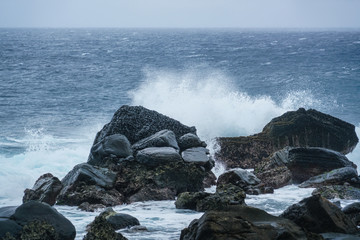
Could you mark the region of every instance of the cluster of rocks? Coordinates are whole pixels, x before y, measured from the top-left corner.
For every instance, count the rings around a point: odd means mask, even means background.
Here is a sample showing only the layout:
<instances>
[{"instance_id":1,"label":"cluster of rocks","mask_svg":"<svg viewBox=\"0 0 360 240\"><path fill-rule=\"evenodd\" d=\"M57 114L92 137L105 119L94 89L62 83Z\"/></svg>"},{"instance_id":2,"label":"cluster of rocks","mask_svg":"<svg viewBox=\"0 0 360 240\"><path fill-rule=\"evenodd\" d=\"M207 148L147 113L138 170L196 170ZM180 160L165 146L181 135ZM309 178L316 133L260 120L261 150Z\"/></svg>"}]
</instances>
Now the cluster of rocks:
<instances>
[{"instance_id":1,"label":"cluster of rocks","mask_svg":"<svg viewBox=\"0 0 360 240\"><path fill-rule=\"evenodd\" d=\"M74 167L61 181L50 173L42 175L35 183L32 189L26 189L21 207L0 208L0 239L75 239L75 227L52 207L55 203L76 206L85 211L94 211L100 208L106 208L87 228L86 240L105 239L127 239L117 232L120 228L132 228L136 231L146 231L145 227L141 226L138 220L128 215L117 213L106 207L139 201L176 199L176 208L189 209L205 212L201 218L195 220L181 232L181 239L323 239L324 234L345 234L358 235L360 208L359 204L354 204L341 210L325 198L360 199L360 180L354 164L346 158L345 154L353 150L358 142L354 126L341 120L314 110L299 109L298 111L288 112L267 124L261 133L252 136L232 138L217 138L220 149L215 156L218 161L227 164L228 170L217 178L211 171L215 162L210 156L206 144L197 136L195 127L188 127L175 120L154 111L138 106L122 106L114 115L111 121L97 133L87 161ZM290 207L279 217L273 216L259 209L246 206L245 201L246 194L258 194L273 193L274 189L294 183L301 187L315 187L314 195ZM204 187L216 184L216 192L212 193L204 192ZM246 168L253 168L254 172L249 172Z\"/></svg>"}]
</instances>

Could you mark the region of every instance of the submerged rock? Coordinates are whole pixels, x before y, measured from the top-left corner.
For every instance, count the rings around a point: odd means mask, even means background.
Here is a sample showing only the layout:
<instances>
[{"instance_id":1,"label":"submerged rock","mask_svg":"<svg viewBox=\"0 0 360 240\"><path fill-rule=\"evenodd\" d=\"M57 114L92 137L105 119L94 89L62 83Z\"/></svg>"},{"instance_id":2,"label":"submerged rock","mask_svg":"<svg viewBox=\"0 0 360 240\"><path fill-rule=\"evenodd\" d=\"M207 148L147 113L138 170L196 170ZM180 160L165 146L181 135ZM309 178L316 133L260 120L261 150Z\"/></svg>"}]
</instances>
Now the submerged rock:
<instances>
[{"instance_id":1,"label":"submerged rock","mask_svg":"<svg viewBox=\"0 0 360 240\"><path fill-rule=\"evenodd\" d=\"M155 111L150 110L145 108L141 106L130 106L124 105L117 110L114 115L111 121L103 127L103 128L97 135L95 139L94 144L100 142L104 137L115 134L122 134L127 137L131 144L133 144L158 132L162 130L167 129L173 131L177 139L185 134L190 133L196 134L196 130L195 127L189 127L182 124L178 121L168 117Z\"/></svg>"},{"instance_id":2,"label":"submerged rock","mask_svg":"<svg viewBox=\"0 0 360 240\"><path fill-rule=\"evenodd\" d=\"M266 240L279 239L296 240L307 239L306 233L298 226L292 222L286 219L280 217L276 217L269 214L262 210L246 206L232 206L227 209L222 211L207 211L200 219L192 221L188 227L182 230L180 238L182 240L217 240L240 239Z\"/></svg>"},{"instance_id":3,"label":"submerged rock","mask_svg":"<svg viewBox=\"0 0 360 240\"><path fill-rule=\"evenodd\" d=\"M56 177L54 177L50 172L39 177L35 183L32 189L27 189L23 192L25 193L23 197L23 203L27 202L31 200L36 200L42 202L48 203L50 205L54 205L56 202L56 198L57 196L60 192L63 187L63 185L60 180Z\"/></svg>"},{"instance_id":4,"label":"submerged rock","mask_svg":"<svg viewBox=\"0 0 360 240\"><path fill-rule=\"evenodd\" d=\"M333 232L353 234L358 232L357 228L351 220L335 205L329 201L319 195L315 195L304 199L298 203L291 206L286 209L280 216L291 220L308 231L316 233L320 233Z\"/></svg>"},{"instance_id":5,"label":"submerged rock","mask_svg":"<svg viewBox=\"0 0 360 240\"><path fill-rule=\"evenodd\" d=\"M101 141L97 143L92 146L88 160L88 164L96 166L105 167L110 164L106 161L105 161L107 157L114 156L118 158L126 158L132 155L132 150L129 142L125 135L118 134L114 134L109 136L104 137Z\"/></svg>"},{"instance_id":6,"label":"submerged rock","mask_svg":"<svg viewBox=\"0 0 360 240\"><path fill-rule=\"evenodd\" d=\"M230 168L240 167L243 168L255 168L256 164L260 163L267 158L274 152L287 146L296 147L320 147L329 149L346 154L352 151L358 143L358 138L355 131L355 126L339 119L312 109L308 110L301 108L299 110L287 112L281 116L273 119L266 125L261 133L246 137L218 138L217 141L221 149L216 154L217 159L224 162Z\"/></svg>"}]
</instances>

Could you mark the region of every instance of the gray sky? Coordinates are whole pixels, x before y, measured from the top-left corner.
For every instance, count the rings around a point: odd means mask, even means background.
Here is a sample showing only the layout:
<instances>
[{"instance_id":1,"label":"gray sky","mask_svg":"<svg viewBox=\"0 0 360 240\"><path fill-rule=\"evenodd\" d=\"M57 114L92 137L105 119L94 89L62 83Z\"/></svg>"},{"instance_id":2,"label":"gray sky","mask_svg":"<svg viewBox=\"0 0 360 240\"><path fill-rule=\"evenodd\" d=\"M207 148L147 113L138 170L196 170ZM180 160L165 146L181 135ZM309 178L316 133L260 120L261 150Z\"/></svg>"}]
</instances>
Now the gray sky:
<instances>
[{"instance_id":1,"label":"gray sky","mask_svg":"<svg viewBox=\"0 0 360 240\"><path fill-rule=\"evenodd\" d=\"M192 27L228 27L253 28L360 28L360 0L0 0L0 27L179 27L183 28Z\"/></svg>"}]
</instances>

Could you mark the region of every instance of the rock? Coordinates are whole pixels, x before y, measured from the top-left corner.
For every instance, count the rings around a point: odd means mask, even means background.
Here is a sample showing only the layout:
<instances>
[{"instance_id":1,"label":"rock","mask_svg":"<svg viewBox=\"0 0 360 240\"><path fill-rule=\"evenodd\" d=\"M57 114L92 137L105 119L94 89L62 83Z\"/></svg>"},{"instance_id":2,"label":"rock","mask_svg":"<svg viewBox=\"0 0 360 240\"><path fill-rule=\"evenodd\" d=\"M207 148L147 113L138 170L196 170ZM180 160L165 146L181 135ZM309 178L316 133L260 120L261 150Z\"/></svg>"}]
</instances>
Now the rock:
<instances>
[{"instance_id":1,"label":"rock","mask_svg":"<svg viewBox=\"0 0 360 240\"><path fill-rule=\"evenodd\" d=\"M217 138L220 149L216 154L216 159L222 161L227 164L227 167L232 168L240 167L243 168L255 168L256 164L260 163L267 158L274 152L287 146L298 147L318 147L330 149L346 154L352 151L358 142L358 138L355 131L355 126L339 119L312 109L308 110L301 108L299 110L287 112L281 116L273 119L265 126L262 132L248 137Z\"/></svg>"},{"instance_id":2,"label":"rock","mask_svg":"<svg viewBox=\"0 0 360 240\"><path fill-rule=\"evenodd\" d=\"M132 149L136 152L143 149L151 147L171 147L177 150L179 150L179 148L178 144L176 140L176 137L173 131L167 130L162 130L150 136L139 141L132 145Z\"/></svg>"},{"instance_id":3,"label":"rock","mask_svg":"<svg viewBox=\"0 0 360 240\"><path fill-rule=\"evenodd\" d=\"M133 144L158 132L162 130L167 129L173 131L177 139L178 139L185 134L190 133L196 134L196 130L195 127L189 127L182 124L178 121L161 114L155 111L150 110L145 108L141 106L130 106L124 105L117 110L114 115L111 121L103 127L103 128L97 135L94 141L94 145L95 144L101 141L104 137L115 134L122 134L127 137L131 144Z\"/></svg>"},{"instance_id":4,"label":"rock","mask_svg":"<svg viewBox=\"0 0 360 240\"><path fill-rule=\"evenodd\" d=\"M271 168L266 170L262 169L261 170L257 169L256 170L256 176L263 182L265 186L270 187L277 189L283 187L292 183L292 175L289 169L285 166L279 166L277 167Z\"/></svg>"},{"instance_id":5,"label":"rock","mask_svg":"<svg viewBox=\"0 0 360 240\"><path fill-rule=\"evenodd\" d=\"M176 208L184 209L188 209L195 210L201 212L212 210L221 210L226 209L229 205L242 205L245 203L244 200L246 196L244 190L237 186L231 184L221 185L221 186L217 188L216 193L212 193L214 194L200 192L194 193L180 193L175 203Z\"/></svg>"},{"instance_id":6,"label":"rock","mask_svg":"<svg viewBox=\"0 0 360 240\"><path fill-rule=\"evenodd\" d=\"M188 192L184 192L179 194L176 200L175 205L177 209L186 209L195 210L199 209L197 207L198 202L202 200L211 195L211 193L203 192L196 192L192 193Z\"/></svg>"},{"instance_id":7,"label":"rock","mask_svg":"<svg viewBox=\"0 0 360 240\"><path fill-rule=\"evenodd\" d=\"M355 168L351 167L346 167L337 169L331 171L311 178L304 182L299 185L299 187L307 188L308 187L316 187L328 185L342 185L346 182L351 182L355 180L353 179L358 179L358 174Z\"/></svg>"},{"instance_id":8,"label":"rock","mask_svg":"<svg viewBox=\"0 0 360 240\"><path fill-rule=\"evenodd\" d=\"M150 167L156 167L160 165L166 164L170 162L181 162L182 160L180 155L174 148L168 147L150 147L152 148L147 148L139 151L136 156L136 161L143 165Z\"/></svg>"},{"instance_id":9,"label":"rock","mask_svg":"<svg viewBox=\"0 0 360 240\"><path fill-rule=\"evenodd\" d=\"M204 188L210 188L212 186L216 185L216 182L217 178L215 174L211 171L208 171L203 181L203 184Z\"/></svg>"},{"instance_id":10,"label":"rock","mask_svg":"<svg viewBox=\"0 0 360 240\"><path fill-rule=\"evenodd\" d=\"M6 235L14 237L14 239L20 239L20 235L21 233L22 227L12 220L3 218L0 218L0 239L6 238L5 237Z\"/></svg>"},{"instance_id":11,"label":"rock","mask_svg":"<svg viewBox=\"0 0 360 240\"><path fill-rule=\"evenodd\" d=\"M200 138L196 135L191 133L187 133L179 138L178 143L181 151L183 151L190 148L200 147L204 147L205 148L207 146L205 142L200 140Z\"/></svg>"},{"instance_id":12,"label":"rock","mask_svg":"<svg viewBox=\"0 0 360 240\"><path fill-rule=\"evenodd\" d=\"M210 157L208 154L209 154L209 150L203 147L197 147L195 148L191 148L184 150L181 154L182 157L185 162L190 163L194 163L201 166L206 167L204 168L208 171L211 170L215 163Z\"/></svg>"},{"instance_id":13,"label":"rock","mask_svg":"<svg viewBox=\"0 0 360 240\"><path fill-rule=\"evenodd\" d=\"M316 195L320 194L323 197L327 199L333 199L337 198L340 199L355 200L360 199L360 189L351 186L341 185L333 185L331 186L323 186L316 189L312 192L312 195Z\"/></svg>"},{"instance_id":14,"label":"rock","mask_svg":"<svg viewBox=\"0 0 360 240\"><path fill-rule=\"evenodd\" d=\"M18 225L23 226L22 236L27 236L23 234L31 233L39 235L46 234L56 234L59 239L68 240L74 240L76 233L75 228L71 222L62 215L55 209L46 203L42 203L37 201L30 201L23 204L17 208L15 212L10 218L11 220L15 221ZM30 239L28 238L21 238L24 239ZM33 239L39 239L38 237ZM51 230L53 227L53 231Z\"/></svg>"},{"instance_id":15,"label":"rock","mask_svg":"<svg viewBox=\"0 0 360 240\"><path fill-rule=\"evenodd\" d=\"M291 220L308 231L316 233L336 232L341 233L353 234L358 232L357 228L351 220L335 205L319 195L315 195L304 199L298 203L291 206L286 209L280 216Z\"/></svg>"},{"instance_id":16,"label":"rock","mask_svg":"<svg viewBox=\"0 0 360 240\"><path fill-rule=\"evenodd\" d=\"M360 238L360 234L352 234L334 233L324 233L320 235L322 236L324 240L359 240Z\"/></svg>"},{"instance_id":17,"label":"rock","mask_svg":"<svg viewBox=\"0 0 360 240\"><path fill-rule=\"evenodd\" d=\"M360 224L360 202L356 202L347 206L342 209L342 212L347 215L358 228L359 228Z\"/></svg>"},{"instance_id":18,"label":"rock","mask_svg":"<svg viewBox=\"0 0 360 240\"><path fill-rule=\"evenodd\" d=\"M210 211L205 213L199 220L195 220L190 223L189 227L182 230L180 238L182 240L207 240L214 239L218 240L239 239L267 240L278 239L296 240L307 239L305 232L302 229L292 222L283 218L273 216L262 210L246 206L232 206L227 209L222 211Z\"/></svg>"},{"instance_id":19,"label":"rock","mask_svg":"<svg viewBox=\"0 0 360 240\"><path fill-rule=\"evenodd\" d=\"M99 209L105 208L106 206L102 204L91 204L87 202L84 202L79 205L78 209L83 210L81 211L93 212L97 211Z\"/></svg>"},{"instance_id":20,"label":"rock","mask_svg":"<svg viewBox=\"0 0 360 240\"><path fill-rule=\"evenodd\" d=\"M347 159L345 155L328 149L320 148L299 148L285 147L285 148L274 153L267 162L263 162L262 164L258 164L255 170L256 175L266 184L275 188L281 187L289 183L300 183L307 180L312 177L316 176L335 169L345 167L349 167L356 168L356 165Z\"/></svg>"},{"instance_id":21,"label":"rock","mask_svg":"<svg viewBox=\"0 0 360 240\"><path fill-rule=\"evenodd\" d=\"M111 224L105 219L105 217L100 214L99 216L95 217L94 221L88 225L87 229L87 233L83 239L84 240L103 240L107 239L116 240L128 240L124 236L119 233L115 232L115 230Z\"/></svg>"},{"instance_id":22,"label":"rock","mask_svg":"<svg viewBox=\"0 0 360 240\"><path fill-rule=\"evenodd\" d=\"M244 189L249 186L254 186L260 184L261 181L252 173L246 170L242 169L235 169L226 172L219 176L217 183L218 186L221 185L230 183L234 185L238 186Z\"/></svg>"},{"instance_id":23,"label":"rock","mask_svg":"<svg viewBox=\"0 0 360 240\"><path fill-rule=\"evenodd\" d=\"M115 212L112 208L108 208L100 214L100 216L105 218L107 222L111 224L111 225L115 230L119 230L125 228L131 228L129 227L140 225L140 222L134 217L128 214L124 214Z\"/></svg>"},{"instance_id":24,"label":"rock","mask_svg":"<svg viewBox=\"0 0 360 240\"><path fill-rule=\"evenodd\" d=\"M77 165L66 175L62 181L64 187L60 193L58 197L58 204L65 204L73 206L75 205L77 206L84 202L88 202L91 204L101 204L108 206L118 205L123 203L123 197L120 193L113 189L117 174L109 169L92 166L85 163Z\"/></svg>"},{"instance_id":25,"label":"rock","mask_svg":"<svg viewBox=\"0 0 360 240\"><path fill-rule=\"evenodd\" d=\"M148 166L140 163L136 161L132 162L123 162L113 170L118 172L118 177L114 188L119 192L123 194L127 203L138 201L161 200L173 200L179 193L188 191L193 192L202 191L204 178L209 174L196 164L192 163L187 164L183 160L174 162L166 160L166 163L161 164L156 167Z\"/></svg>"},{"instance_id":26,"label":"rock","mask_svg":"<svg viewBox=\"0 0 360 240\"><path fill-rule=\"evenodd\" d=\"M57 196L60 192L63 187L62 183L61 182L58 178L53 176L51 173L47 173L39 177L39 178L35 183L32 189L28 189L24 190L25 194L23 198L23 203L27 202L31 200L36 200L42 202L48 203L50 205L54 205L56 202L56 198Z\"/></svg>"},{"instance_id":27,"label":"rock","mask_svg":"<svg viewBox=\"0 0 360 240\"><path fill-rule=\"evenodd\" d=\"M105 161L106 157L113 156L120 158L126 158L132 155L132 150L129 142L125 135L118 134L114 134L109 136L104 137L101 141L97 143L92 146L88 160L88 164L95 166L105 167L109 164Z\"/></svg>"}]
</instances>

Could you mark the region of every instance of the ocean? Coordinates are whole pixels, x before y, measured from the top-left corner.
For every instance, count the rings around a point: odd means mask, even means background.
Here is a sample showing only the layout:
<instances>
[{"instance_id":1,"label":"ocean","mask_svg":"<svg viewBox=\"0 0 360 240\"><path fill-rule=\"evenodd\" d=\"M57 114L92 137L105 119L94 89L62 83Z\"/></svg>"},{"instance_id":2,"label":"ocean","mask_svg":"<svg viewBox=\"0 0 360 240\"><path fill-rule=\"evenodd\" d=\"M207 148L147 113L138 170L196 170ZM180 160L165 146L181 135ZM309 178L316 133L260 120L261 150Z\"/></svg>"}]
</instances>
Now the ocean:
<instances>
[{"instance_id":1,"label":"ocean","mask_svg":"<svg viewBox=\"0 0 360 240\"><path fill-rule=\"evenodd\" d=\"M187 125L196 126L199 136L209 144L211 152L217 151L213 146L213 138L223 136L244 136L260 132L267 122L287 111L296 110L300 107L316 109L354 124L360 137L360 30L267 30L235 29L0 29L0 206L21 205L24 188L31 188L40 175L49 172L61 179L77 164L86 161L96 133L109 121L116 110L123 105L141 105L176 119ZM122 234L130 239L179 239L180 231L201 214L193 211L175 209L174 201L136 203L114 207L117 211L131 214L139 219L141 224L150 230L146 233L133 233L123 229ZM250 196L245 201L250 205L262 208L277 216L288 206L311 194L312 189L300 189L295 186L287 186L270 195ZM100 213L88 213L80 211L73 207L57 206L58 210L71 220L77 229L77 239L82 239L86 226ZM360 166L360 146L347 157ZM218 164L215 170L218 175L224 169ZM343 205L350 203L342 200Z\"/></svg>"}]
</instances>

